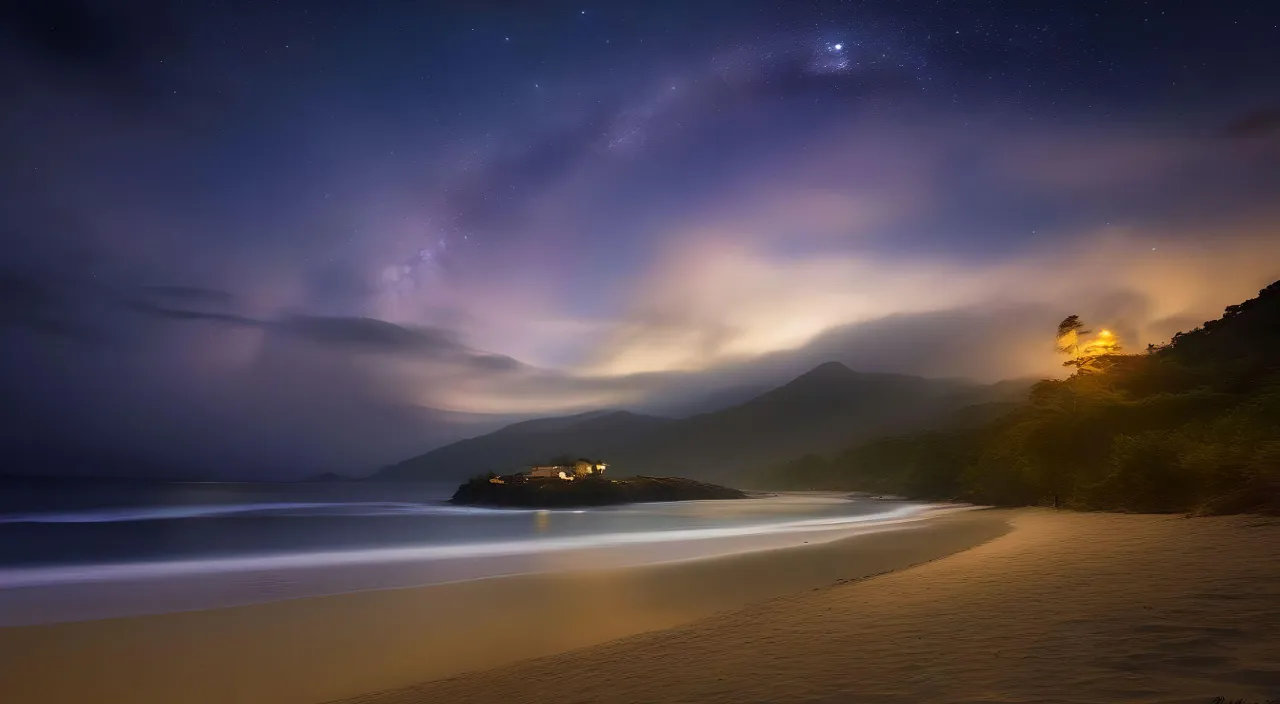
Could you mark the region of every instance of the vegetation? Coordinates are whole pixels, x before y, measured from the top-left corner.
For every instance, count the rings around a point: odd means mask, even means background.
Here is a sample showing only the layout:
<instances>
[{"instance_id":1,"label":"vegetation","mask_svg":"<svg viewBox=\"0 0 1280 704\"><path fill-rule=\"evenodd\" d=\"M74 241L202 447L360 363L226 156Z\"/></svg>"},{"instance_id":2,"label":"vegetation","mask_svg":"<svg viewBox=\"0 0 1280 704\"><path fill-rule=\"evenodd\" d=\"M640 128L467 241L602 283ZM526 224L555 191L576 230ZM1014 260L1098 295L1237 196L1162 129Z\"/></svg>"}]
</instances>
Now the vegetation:
<instances>
[{"instance_id":1,"label":"vegetation","mask_svg":"<svg viewBox=\"0 0 1280 704\"><path fill-rule=\"evenodd\" d=\"M767 473L764 483L772 487L874 491L932 499L957 499L996 505L1059 505L1072 508L1161 512L1280 512L1280 281L1245 303L1227 308L1224 316L1190 332L1176 334L1168 346L1149 346L1145 354L1123 355L1115 335L1106 330L1087 342L1083 324L1073 315L1058 326L1058 346L1075 372L1065 380L1044 380L1034 386L1027 401L1003 415L973 428L881 439L856 445L833 457L806 456Z\"/></svg>"},{"instance_id":2,"label":"vegetation","mask_svg":"<svg viewBox=\"0 0 1280 704\"><path fill-rule=\"evenodd\" d=\"M679 478L636 477L623 480L613 480L591 477L568 481L556 478L497 477L496 473L473 478L460 486L451 499L454 504L538 508L578 507L645 502L747 498L747 494L735 489Z\"/></svg>"}]
</instances>

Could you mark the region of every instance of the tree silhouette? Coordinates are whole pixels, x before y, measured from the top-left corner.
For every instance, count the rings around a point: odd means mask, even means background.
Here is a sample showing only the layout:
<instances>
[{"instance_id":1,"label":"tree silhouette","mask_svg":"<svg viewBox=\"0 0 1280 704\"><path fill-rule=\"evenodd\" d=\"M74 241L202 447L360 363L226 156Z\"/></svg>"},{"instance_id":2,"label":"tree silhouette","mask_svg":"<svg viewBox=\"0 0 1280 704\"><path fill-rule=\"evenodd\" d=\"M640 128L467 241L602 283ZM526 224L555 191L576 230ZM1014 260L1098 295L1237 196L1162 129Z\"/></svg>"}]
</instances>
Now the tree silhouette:
<instances>
[{"instance_id":1,"label":"tree silhouette","mask_svg":"<svg viewBox=\"0 0 1280 704\"><path fill-rule=\"evenodd\" d=\"M1097 372L1105 371L1111 368L1124 349L1117 335L1110 331L1105 329L1099 332L1097 336L1080 345L1076 366L1080 371Z\"/></svg>"},{"instance_id":2,"label":"tree silhouette","mask_svg":"<svg viewBox=\"0 0 1280 704\"><path fill-rule=\"evenodd\" d=\"M1091 332L1084 329L1084 326L1078 315L1070 315L1061 321L1057 326L1056 347L1059 352L1069 357L1062 365L1067 366L1079 366L1080 352L1080 336Z\"/></svg>"},{"instance_id":3,"label":"tree silhouette","mask_svg":"<svg viewBox=\"0 0 1280 704\"><path fill-rule=\"evenodd\" d=\"M1062 365L1075 368L1080 372L1091 372L1102 371L1109 367L1110 358L1121 353L1122 346L1118 337L1109 330L1102 330L1094 338L1082 340L1083 336L1092 332L1085 329L1078 315L1071 315L1060 322L1057 329L1056 346L1059 352L1069 357Z\"/></svg>"}]
</instances>

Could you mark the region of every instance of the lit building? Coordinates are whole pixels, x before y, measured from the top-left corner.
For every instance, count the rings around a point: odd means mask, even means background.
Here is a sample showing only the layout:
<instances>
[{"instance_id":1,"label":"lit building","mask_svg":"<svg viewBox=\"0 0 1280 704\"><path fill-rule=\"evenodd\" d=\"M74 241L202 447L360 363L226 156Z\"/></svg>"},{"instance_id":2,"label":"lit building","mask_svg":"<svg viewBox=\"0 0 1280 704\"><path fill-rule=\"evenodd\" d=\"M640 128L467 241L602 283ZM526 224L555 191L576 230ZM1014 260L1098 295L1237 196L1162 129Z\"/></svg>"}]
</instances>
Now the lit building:
<instances>
[{"instance_id":1,"label":"lit building","mask_svg":"<svg viewBox=\"0 0 1280 704\"><path fill-rule=\"evenodd\" d=\"M584 458L580 458L571 464L559 465L534 465L524 476L531 478L559 478L565 480L572 480L585 477L602 475L607 468L607 464L599 461L595 461Z\"/></svg>"}]
</instances>

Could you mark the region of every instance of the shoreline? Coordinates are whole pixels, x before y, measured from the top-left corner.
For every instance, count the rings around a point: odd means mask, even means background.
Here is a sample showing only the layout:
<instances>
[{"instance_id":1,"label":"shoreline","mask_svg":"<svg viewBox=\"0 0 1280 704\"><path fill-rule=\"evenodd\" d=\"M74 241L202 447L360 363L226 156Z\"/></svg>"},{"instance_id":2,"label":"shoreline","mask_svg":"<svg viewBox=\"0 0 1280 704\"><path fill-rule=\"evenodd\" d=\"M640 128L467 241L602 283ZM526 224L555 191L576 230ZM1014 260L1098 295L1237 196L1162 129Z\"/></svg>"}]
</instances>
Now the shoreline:
<instances>
[{"instance_id":1,"label":"shoreline","mask_svg":"<svg viewBox=\"0 0 1280 704\"><path fill-rule=\"evenodd\" d=\"M691 527L654 531L568 535L535 541L513 540L421 546L408 546L169 561L0 569L0 628L30 626L208 610L360 592L421 587L542 573L595 571L732 556L758 551L787 549L863 535L909 528L911 524L975 507L934 504L912 504L879 513L835 518L809 518L743 527ZM495 511L518 511L542 521L584 513L580 510L543 511L520 509L484 509Z\"/></svg>"},{"instance_id":2,"label":"shoreline","mask_svg":"<svg viewBox=\"0 0 1280 704\"><path fill-rule=\"evenodd\" d=\"M1009 530L1003 512L972 510L930 516L916 522L814 544L636 566L504 576L424 586L361 591L215 609L54 624L0 628L0 661L13 671L0 678L0 700L29 703L81 701L137 703L259 701L313 704L491 668L675 626L759 602L920 564L987 542ZM59 675L74 667L75 677Z\"/></svg>"},{"instance_id":3,"label":"shoreline","mask_svg":"<svg viewBox=\"0 0 1280 704\"><path fill-rule=\"evenodd\" d=\"M858 581L776 598L665 630L631 636L595 647L330 703L375 704L590 702L697 702L701 704L926 701L1021 704L1064 701L1187 704L1214 701L1266 702L1280 691L1280 519L1258 516L1188 518L1168 515L1057 512L1045 509L1004 510L1014 529L1001 537L928 563Z\"/></svg>"}]
</instances>

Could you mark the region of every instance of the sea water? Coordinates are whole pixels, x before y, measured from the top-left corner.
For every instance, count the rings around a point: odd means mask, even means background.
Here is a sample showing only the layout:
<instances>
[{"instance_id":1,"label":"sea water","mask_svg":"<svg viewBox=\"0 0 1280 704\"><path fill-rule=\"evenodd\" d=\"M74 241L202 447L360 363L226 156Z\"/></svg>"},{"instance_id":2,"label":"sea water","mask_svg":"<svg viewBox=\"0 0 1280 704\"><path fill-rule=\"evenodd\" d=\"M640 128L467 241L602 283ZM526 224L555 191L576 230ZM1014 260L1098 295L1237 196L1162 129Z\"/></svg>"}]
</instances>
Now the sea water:
<instances>
[{"instance_id":1,"label":"sea water","mask_svg":"<svg viewBox=\"0 0 1280 704\"><path fill-rule=\"evenodd\" d=\"M916 503L837 494L771 494L743 500L654 503L582 509L531 510L460 507L446 502L452 486L358 482L273 484L219 483L22 482L0 486L0 626L112 617L216 607L364 590L416 586L536 572L616 568L666 561L709 558L746 551L783 548L875 531L905 529L938 508Z\"/></svg>"}]
</instances>

